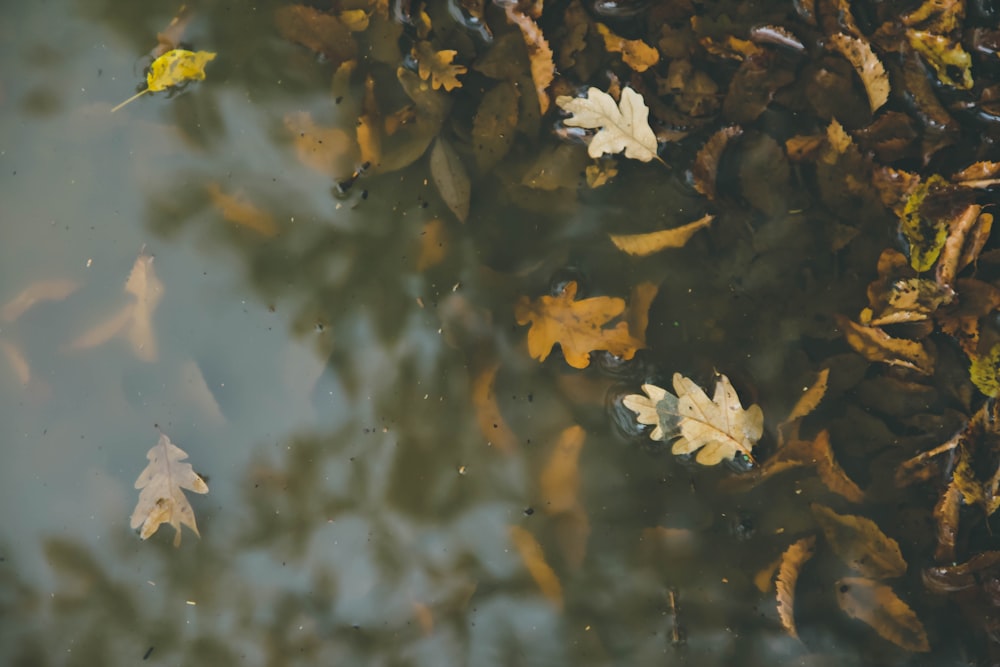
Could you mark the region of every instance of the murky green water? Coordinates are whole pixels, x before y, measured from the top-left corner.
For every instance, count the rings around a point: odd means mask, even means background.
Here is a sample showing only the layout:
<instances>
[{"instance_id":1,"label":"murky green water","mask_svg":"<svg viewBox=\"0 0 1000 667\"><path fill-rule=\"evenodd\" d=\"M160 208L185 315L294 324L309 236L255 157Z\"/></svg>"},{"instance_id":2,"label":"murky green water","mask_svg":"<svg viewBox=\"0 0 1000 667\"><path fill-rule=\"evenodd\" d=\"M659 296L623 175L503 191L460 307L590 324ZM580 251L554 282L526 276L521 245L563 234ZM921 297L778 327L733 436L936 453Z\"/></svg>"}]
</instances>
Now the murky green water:
<instances>
[{"instance_id":1,"label":"murky green water","mask_svg":"<svg viewBox=\"0 0 1000 667\"><path fill-rule=\"evenodd\" d=\"M571 201L525 202L483 181L474 184L473 212L465 226L456 222L429 183L426 164L364 179L338 197L329 178L300 163L283 118L304 109L331 123L341 114L331 101L329 68L276 35L269 4L207 3L199 8L185 40L219 53L206 81L173 96L149 96L112 115L109 108L133 93L157 33L177 10L171 3L57 2L8 6L0 19L0 202L0 305L39 281L65 281L77 289L61 300L42 300L0 327L0 340L24 358L0 357L0 663L14 665L627 665L907 664L910 658L834 612L826 593L835 565L824 560L804 574L799 623L805 646L779 628L772 595L756 590L752 577L813 523L797 497L817 484L794 476L741 495L720 494L715 485L729 471L698 470L647 450L614 428L606 397L679 370L706 378L715 367L759 391L770 434L815 371L809 353L833 339L821 316L856 305L870 276L847 273L803 228L800 213L775 217L751 241L738 218L709 243L653 260L628 260L606 243L604 234L644 218L652 229L695 218L700 204L678 174L626 164L618 184ZM593 292L622 294L642 279L661 283L648 334L660 344L634 365L597 364L585 372L530 360L512 309L518 296L544 294L559 277L582 277ZM212 490L192 500L202 539L188 532L176 550L168 526L144 543L129 527L137 477L160 429L185 450ZM141 249L151 253L164 293L154 316L156 359L141 359L122 335L82 350L72 342L129 303L123 286ZM588 431L580 459L580 501L589 536L566 516L550 516L539 496L539 478L560 432L576 423ZM516 448L504 452L485 437L470 399L480 371L496 362L498 406L516 437ZM208 182L245 195L272 213L279 232L271 238L226 221L205 195ZM541 593L511 541L510 526L524 527L538 539L562 587L562 604ZM436 267L419 269L425 224L444 220L447 253ZM861 250L856 263L873 267L878 248ZM944 647L931 610L924 622Z\"/></svg>"}]
</instances>

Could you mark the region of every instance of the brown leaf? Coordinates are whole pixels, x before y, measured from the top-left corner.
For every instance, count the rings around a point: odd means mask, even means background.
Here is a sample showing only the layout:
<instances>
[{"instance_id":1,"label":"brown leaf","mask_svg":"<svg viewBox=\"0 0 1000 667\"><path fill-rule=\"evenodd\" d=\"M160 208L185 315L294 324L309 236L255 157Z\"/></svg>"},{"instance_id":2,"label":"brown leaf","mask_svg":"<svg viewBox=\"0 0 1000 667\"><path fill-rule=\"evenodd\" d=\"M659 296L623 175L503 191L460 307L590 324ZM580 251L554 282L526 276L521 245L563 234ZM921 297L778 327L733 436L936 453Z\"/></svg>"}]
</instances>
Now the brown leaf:
<instances>
[{"instance_id":1,"label":"brown leaf","mask_svg":"<svg viewBox=\"0 0 1000 667\"><path fill-rule=\"evenodd\" d=\"M230 195L222 191L218 183L207 183L206 188L213 204L227 221L246 227L264 236L269 237L276 235L279 230L273 216L269 213L258 208L244 198Z\"/></svg>"},{"instance_id":2,"label":"brown leaf","mask_svg":"<svg viewBox=\"0 0 1000 667\"><path fill-rule=\"evenodd\" d=\"M660 251L667 248L682 248L699 229L709 226L714 219L714 215L707 214L698 220L672 229L648 233L623 235L609 234L611 240L617 248L632 256L646 256Z\"/></svg>"},{"instance_id":3,"label":"brown leaf","mask_svg":"<svg viewBox=\"0 0 1000 667\"><path fill-rule=\"evenodd\" d=\"M721 129L714 133L697 153L691 172L694 188L710 200L714 200L716 193L716 179L719 162L728 143L732 138L740 136L743 131L741 127L733 125Z\"/></svg>"},{"instance_id":4,"label":"brown leaf","mask_svg":"<svg viewBox=\"0 0 1000 667\"><path fill-rule=\"evenodd\" d=\"M556 342L560 344L567 363L574 368L586 368L589 364L591 351L604 350L624 359L631 359L637 350L642 347L642 342L631 335L626 322L618 322L613 329L604 327L612 320L622 315L625 310L624 299L603 296L579 300L575 300L578 287L576 281L569 281L558 296L543 296L534 301L523 296L515 306L515 315L519 325L532 324L528 334L528 349L531 357L544 362Z\"/></svg>"},{"instance_id":5,"label":"brown leaf","mask_svg":"<svg viewBox=\"0 0 1000 667\"><path fill-rule=\"evenodd\" d=\"M781 564L783 555L779 556L756 572L754 576L754 582L755 586L761 593L765 593L771 588L773 580Z\"/></svg>"},{"instance_id":6,"label":"brown leaf","mask_svg":"<svg viewBox=\"0 0 1000 667\"><path fill-rule=\"evenodd\" d=\"M579 504L579 488L580 484L579 467L579 457L586 435L582 427L574 425L562 431L542 471L540 479L541 497L544 511L548 514L552 515L570 511Z\"/></svg>"},{"instance_id":7,"label":"brown leaf","mask_svg":"<svg viewBox=\"0 0 1000 667\"><path fill-rule=\"evenodd\" d=\"M634 286L631 290L627 316L627 321L631 334L645 346L650 307L658 292L659 288L657 284L645 281Z\"/></svg>"},{"instance_id":8,"label":"brown leaf","mask_svg":"<svg viewBox=\"0 0 1000 667\"><path fill-rule=\"evenodd\" d=\"M439 264L444 258L447 252L448 238L445 226L442 220L436 218L424 224L420 237L420 253L417 260L416 270L422 272Z\"/></svg>"},{"instance_id":9,"label":"brown leaf","mask_svg":"<svg viewBox=\"0 0 1000 667\"><path fill-rule=\"evenodd\" d=\"M838 316L837 321L844 334L846 340L853 349L870 361L882 362L912 369L923 374L929 375L933 374L934 363L929 353L921 342L891 337L879 328L859 325L842 316Z\"/></svg>"},{"instance_id":10,"label":"brown leaf","mask_svg":"<svg viewBox=\"0 0 1000 667\"><path fill-rule=\"evenodd\" d=\"M802 567L814 554L815 536L810 536L801 539L790 545L781 556L780 567L776 582L777 598L777 609L782 625L792 637L798 638L794 616L794 605L795 589L798 577Z\"/></svg>"},{"instance_id":11,"label":"brown leaf","mask_svg":"<svg viewBox=\"0 0 1000 667\"><path fill-rule=\"evenodd\" d=\"M426 81L430 80L432 88L436 90L442 88L449 91L462 86L462 82L458 80L458 76L467 73L467 67L452 63L458 52L454 50L447 50L435 51L432 45L426 41L418 41L413 45L412 54L418 65L418 71L420 78Z\"/></svg>"},{"instance_id":12,"label":"brown leaf","mask_svg":"<svg viewBox=\"0 0 1000 667\"><path fill-rule=\"evenodd\" d=\"M317 126L308 112L294 112L286 115L284 121L286 129L292 134L297 156L302 163L315 170L341 181L352 173L358 160L358 148L354 139L345 131L336 127Z\"/></svg>"},{"instance_id":13,"label":"brown leaf","mask_svg":"<svg viewBox=\"0 0 1000 667\"><path fill-rule=\"evenodd\" d=\"M505 10L508 21L517 25L521 32L527 48L531 66L531 74L535 87L541 113L545 114L549 108L550 102L547 91L555 75L555 66L553 60L553 53L541 30L534 20L518 11L516 3L506 4Z\"/></svg>"},{"instance_id":14,"label":"brown leaf","mask_svg":"<svg viewBox=\"0 0 1000 667\"><path fill-rule=\"evenodd\" d=\"M33 283L27 287L0 309L0 319L9 322L15 321L25 312L38 303L44 301L57 301L65 299L74 292L79 286L76 282L62 279L51 279Z\"/></svg>"},{"instance_id":15,"label":"brown leaf","mask_svg":"<svg viewBox=\"0 0 1000 667\"><path fill-rule=\"evenodd\" d=\"M494 445L505 453L510 453L516 450L518 443L518 439L504 418L497 403L494 387L499 366L498 362L487 367L477 375L472 384L472 401L480 429L488 444Z\"/></svg>"},{"instance_id":16,"label":"brown leaf","mask_svg":"<svg viewBox=\"0 0 1000 667\"><path fill-rule=\"evenodd\" d=\"M472 128L473 150L477 164L481 170L488 171L507 154L513 142L519 115L519 93L513 84L508 81L501 81L483 96L475 115Z\"/></svg>"},{"instance_id":17,"label":"brown leaf","mask_svg":"<svg viewBox=\"0 0 1000 667\"><path fill-rule=\"evenodd\" d=\"M936 533L937 541L934 557L936 561L955 561L955 543L958 530L961 495L954 477L940 497L933 510L933 514L937 527Z\"/></svg>"},{"instance_id":18,"label":"brown leaf","mask_svg":"<svg viewBox=\"0 0 1000 667\"><path fill-rule=\"evenodd\" d=\"M805 389L799 399L786 419L784 423L789 423L806 416L814 411L824 397L827 390L827 384L829 373L829 368L824 368L818 373L816 381L809 387Z\"/></svg>"},{"instance_id":19,"label":"brown leaf","mask_svg":"<svg viewBox=\"0 0 1000 667\"><path fill-rule=\"evenodd\" d=\"M846 58L852 65L861 79L866 91L869 100L872 114L887 102L890 90L889 79L881 62L864 39L847 35L843 33L837 33L828 38L828 47L838 52Z\"/></svg>"},{"instance_id":20,"label":"brown leaf","mask_svg":"<svg viewBox=\"0 0 1000 667\"><path fill-rule=\"evenodd\" d=\"M967 236L974 227L981 216L981 207L977 205L968 205L949 222L947 236L936 266L936 279L939 285L950 287L955 279L957 273L962 267L958 266L965 252Z\"/></svg>"},{"instance_id":21,"label":"brown leaf","mask_svg":"<svg viewBox=\"0 0 1000 667\"><path fill-rule=\"evenodd\" d=\"M813 441L813 450L814 464L821 482L835 493L854 503L860 503L864 498L864 493L847 475L834 458L827 430L822 430Z\"/></svg>"},{"instance_id":22,"label":"brown leaf","mask_svg":"<svg viewBox=\"0 0 1000 667\"><path fill-rule=\"evenodd\" d=\"M302 45L318 54L322 54L332 62L334 67L355 57L357 50L356 44L348 28L335 16L304 5L291 5L278 8L275 14L275 23L279 32L284 38Z\"/></svg>"},{"instance_id":23,"label":"brown leaf","mask_svg":"<svg viewBox=\"0 0 1000 667\"><path fill-rule=\"evenodd\" d=\"M618 174L617 163L614 159L605 159L589 165L586 167L585 172L586 181L589 188L594 189L601 187L611 182Z\"/></svg>"},{"instance_id":24,"label":"brown leaf","mask_svg":"<svg viewBox=\"0 0 1000 667\"><path fill-rule=\"evenodd\" d=\"M520 526L513 525L508 528L510 537L516 548L525 566L545 597L549 599L560 611L563 607L563 596L562 587L557 575L547 562L541 546L532 534Z\"/></svg>"},{"instance_id":25,"label":"brown leaf","mask_svg":"<svg viewBox=\"0 0 1000 667\"><path fill-rule=\"evenodd\" d=\"M141 527L140 538L144 540L156 532L161 524L168 523L175 529L174 546L179 546L181 539L181 526L186 525L200 537L193 511L183 491L185 489L201 494L209 493L208 485L193 469L190 463L182 463L188 454L172 443L166 435L161 433L159 440L147 453L148 464L136 480L135 489L141 489L138 502L131 516L130 525L133 530Z\"/></svg>"},{"instance_id":26,"label":"brown leaf","mask_svg":"<svg viewBox=\"0 0 1000 667\"><path fill-rule=\"evenodd\" d=\"M890 587L869 579L858 577L840 579L836 584L838 603L842 610L850 616L864 622L873 628L879 635L906 650L917 652L929 652L930 648L924 627L910 607L896 596Z\"/></svg>"},{"instance_id":27,"label":"brown leaf","mask_svg":"<svg viewBox=\"0 0 1000 667\"><path fill-rule=\"evenodd\" d=\"M904 575L908 566L902 556L898 543L884 534L873 521L864 517L853 515L842 515L825 506L814 503L810 506L814 516L821 528L827 541L836 554L849 566L862 574L877 579L892 578Z\"/></svg>"},{"instance_id":28,"label":"brown leaf","mask_svg":"<svg viewBox=\"0 0 1000 667\"><path fill-rule=\"evenodd\" d=\"M659 52L641 40L627 40L615 34L601 22L595 24L599 33L603 38L606 49L610 52L621 54L623 62L636 72L644 72L659 61Z\"/></svg>"}]
</instances>

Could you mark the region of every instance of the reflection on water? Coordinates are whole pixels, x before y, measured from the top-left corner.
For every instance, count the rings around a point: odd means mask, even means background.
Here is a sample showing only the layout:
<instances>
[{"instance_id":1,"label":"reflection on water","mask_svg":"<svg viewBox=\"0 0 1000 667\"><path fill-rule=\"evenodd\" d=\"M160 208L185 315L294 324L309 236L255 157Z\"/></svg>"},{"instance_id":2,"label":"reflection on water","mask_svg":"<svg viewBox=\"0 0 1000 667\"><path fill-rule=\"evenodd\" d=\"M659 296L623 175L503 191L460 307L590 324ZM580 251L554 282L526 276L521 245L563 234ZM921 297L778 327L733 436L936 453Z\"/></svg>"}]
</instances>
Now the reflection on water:
<instances>
[{"instance_id":1,"label":"reflection on water","mask_svg":"<svg viewBox=\"0 0 1000 667\"><path fill-rule=\"evenodd\" d=\"M330 67L274 35L272 6L203 4L185 39L221 53L206 82L173 96L146 96L112 117L107 109L132 93L155 35L177 10L173 5L67 1L54 6L24 2L0 20L3 236L0 248L0 304L39 280L64 280L80 287L60 300L41 300L0 330L31 370L27 380L10 354L0 362L0 507L0 662L12 665L184 664L317 665L905 664L909 658L835 614L828 593L832 558L805 572L798 610L802 644L780 630L771 598L755 589L753 576L812 524L808 510L793 501L813 480L792 479L736 496L716 492L723 471L696 471L614 430L607 399L672 368L726 368L741 386L759 386L766 414L784 414L795 398L783 385L807 382L813 371L806 349L787 345L802 338L830 345L819 319L862 291L868 277L845 275L820 303L807 288L838 269L832 257L817 257L797 217L776 215L752 246L738 234L714 237L713 246L657 265L631 263L602 242L606 219L671 219L664 206L692 211L699 206L679 177L628 171L617 191L574 199L478 186L469 223L459 225L429 183L425 164L365 177L341 195L331 179L301 163L286 130L286 113L308 110L330 123L357 115L363 90L348 87L342 108L330 103ZM639 277L662 283L648 335L665 343L623 368L604 362L584 371L528 360L512 311L517 296L543 293L560 280L578 279L601 293L624 293ZM184 449L212 492L192 499L202 536L173 549L168 528L143 543L127 528L138 474L159 427ZM69 350L70 341L121 308L128 271L143 245L153 256L164 294L155 315L159 354L146 360L120 338L86 350ZM551 509L539 487L561 433L577 423L587 431L579 452L579 507ZM511 538L512 525L533 535L559 583L560 594L543 593ZM219 211L220 192L269 212L268 222L248 226ZM779 275L760 256L802 255L796 276ZM376 62L393 47L375 44L372 69L381 80L395 76ZM851 262L874 267L871 249ZM496 399L491 413L475 397Z\"/></svg>"}]
</instances>

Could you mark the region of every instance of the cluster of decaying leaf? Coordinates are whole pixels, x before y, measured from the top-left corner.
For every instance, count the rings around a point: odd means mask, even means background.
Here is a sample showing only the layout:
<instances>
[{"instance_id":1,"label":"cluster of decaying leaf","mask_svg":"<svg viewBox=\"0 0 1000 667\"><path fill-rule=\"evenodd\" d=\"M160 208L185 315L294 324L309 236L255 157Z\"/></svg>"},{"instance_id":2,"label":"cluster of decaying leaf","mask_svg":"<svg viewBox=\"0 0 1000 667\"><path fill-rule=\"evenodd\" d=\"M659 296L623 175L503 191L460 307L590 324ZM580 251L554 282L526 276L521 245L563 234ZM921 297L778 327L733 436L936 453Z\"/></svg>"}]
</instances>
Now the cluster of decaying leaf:
<instances>
[{"instance_id":1,"label":"cluster of decaying leaf","mask_svg":"<svg viewBox=\"0 0 1000 667\"><path fill-rule=\"evenodd\" d=\"M849 567L861 576L842 577L833 586L840 608L850 616L868 624L882 637L907 650L921 652L928 652L930 647L923 625L910 607L882 580L900 577L906 573L907 566L897 542L883 533L875 523L865 517L839 514L825 505L812 504L812 513L832 551ZM815 536L806 536L792 543L777 560L762 570L756 578L758 586L765 593L773 579L776 590L777 610L782 624L791 636L798 637L794 609L795 590L801 568L815 553Z\"/></svg>"}]
</instances>

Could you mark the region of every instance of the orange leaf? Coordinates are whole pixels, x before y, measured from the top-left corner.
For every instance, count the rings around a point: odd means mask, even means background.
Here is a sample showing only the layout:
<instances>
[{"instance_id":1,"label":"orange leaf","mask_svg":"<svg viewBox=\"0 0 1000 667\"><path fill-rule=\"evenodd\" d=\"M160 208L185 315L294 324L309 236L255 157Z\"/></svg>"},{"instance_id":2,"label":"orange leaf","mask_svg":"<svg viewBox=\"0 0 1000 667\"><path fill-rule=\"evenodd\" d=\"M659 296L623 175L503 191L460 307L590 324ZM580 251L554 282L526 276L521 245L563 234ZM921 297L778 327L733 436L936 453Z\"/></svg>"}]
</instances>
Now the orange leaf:
<instances>
[{"instance_id":1,"label":"orange leaf","mask_svg":"<svg viewBox=\"0 0 1000 667\"><path fill-rule=\"evenodd\" d=\"M517 4L506 4L506 12L508 21L517 25L521 31L530 59L532 79L535 85L541 113L546 114L550 103L547 90L555 75L555 68L552 51L540 28L532 19L516 10Z\"/></svg>"},{"instance_id":2,"label":"orange leaf","mask_svg":"<svg viewBox=\"0 0 1000 667\"><path fill-rule=\"evenodd\" d=\"M838 33L831 36L828 41L828 47L841 53L852 65L861 79L869 99L871 111L874 112L887 102L890 90L889 79L884 67L872 50L870 45L862 39L849 36L843 33Z\"/></svg>"},{"instance_id":3,"label":"orange leaf","mask_svg":"<svg viewBox=\"0 0 1000 667\"><path fill-rule=\"evenodd\" d=\"M659 52L641 40L627 40L614 33L602 23L597 22L596 27L604 40L605 48L610 52L621 53L623 62L635 71L640 73L659 62Z\"/></svg>"},{"instance_id":4,"label":"orange leaf","mask_svg":"<svg viewBox=\"0 0 1000 667\"><path fill-rule=\"evenodd\" d=\"M474 379L472 387L472 401L475 408L476 416L480 429L489 444L494 445L507 454L517 449L518 439L503 417L497 404L494 388L496 377L499 367L499 363L495 363L485 369Z\"/></svg>"},{"instance_id":5,"label":"orange leaf","mask_svg":"<svg viewBox=\"0 0 1000 667\"><path fill-rule=\"evenodd\" d=\"M555 606L561 610L563 606L563 596L561 584L555 572L547 562L541 546L532 534L521 526L511 525L509 529L509 535L519 553L523 563L542 592Z\"/></svg>"},{"instance_id":6,"label":"orange leaf","mask_svg":"<svg viewBox=\"0 0 1000 667\"><path fill-rule=\"evenodd\" d=\"M627 360L632 358L637 350L643 346L642 342L631 335L627 322L621 321L613 328L604 328L607 323L621 315L625 309L624 299L604 296L575 301L578 288L576 281L569 281L558 296L543 296L534 301L522 296L515 308L515 315L519 325L531 324L528 334L528 349L531 356L540 361L545 361L555 344L559 343L567 363L574 368L586 368L590 361L590 351L603 350Z\"/></svg>"},{"instance_id":7,"label":"orange leaf","mask_svg":"<svg viewBox=\"0 0 1000 667\"><path fill-rule=\"evenodd\" d=\"M781 556L780 567L776 583L777 609L782 625L792 637L798 638L794 617L794 601L796 582L802 567L814 554L815 536L809 536L791 544Z\"/></svg>"},{"instance_id":8,"label":"orange leaf","mask_svg":"<svg viewBox=\"0 0 1000 667\"><path fill-rule=\"evenodd\" d=\"M683 247L693 235L697 231L709 225L714 219L714 215L708 214L697 220L676 228L641 234L620 235L610 234L610 238L616 247L630 255L637 256L646 256L667 248L676 248Z\"/></svg>"},{"instance_id":9,"label":"orange leaf","mask_svg":"<svg viewBox=\"0 0 1000 667\"><path fill-rule=\"evenodd\" d=\"M579 503L579 488L580 484L579 467L579 457L586 435L584 429L577 424L562 431L540 476L541 495L545 513L552 515L570 511Z\"/></svg>"},{"instance_id":10,"label":"orange leaf","mask_svg":"<svg viewBox=\"0 0 1000 667\"><path fill-rule=\"evenodd\" d=\"M270 237L276 235L278 231L278 226L271 214L258 208L244 199L227 194L215 183L207 183L206 188L213 204L227 221L246 227L264 236Z\"/></svg>"}]
</instances>

